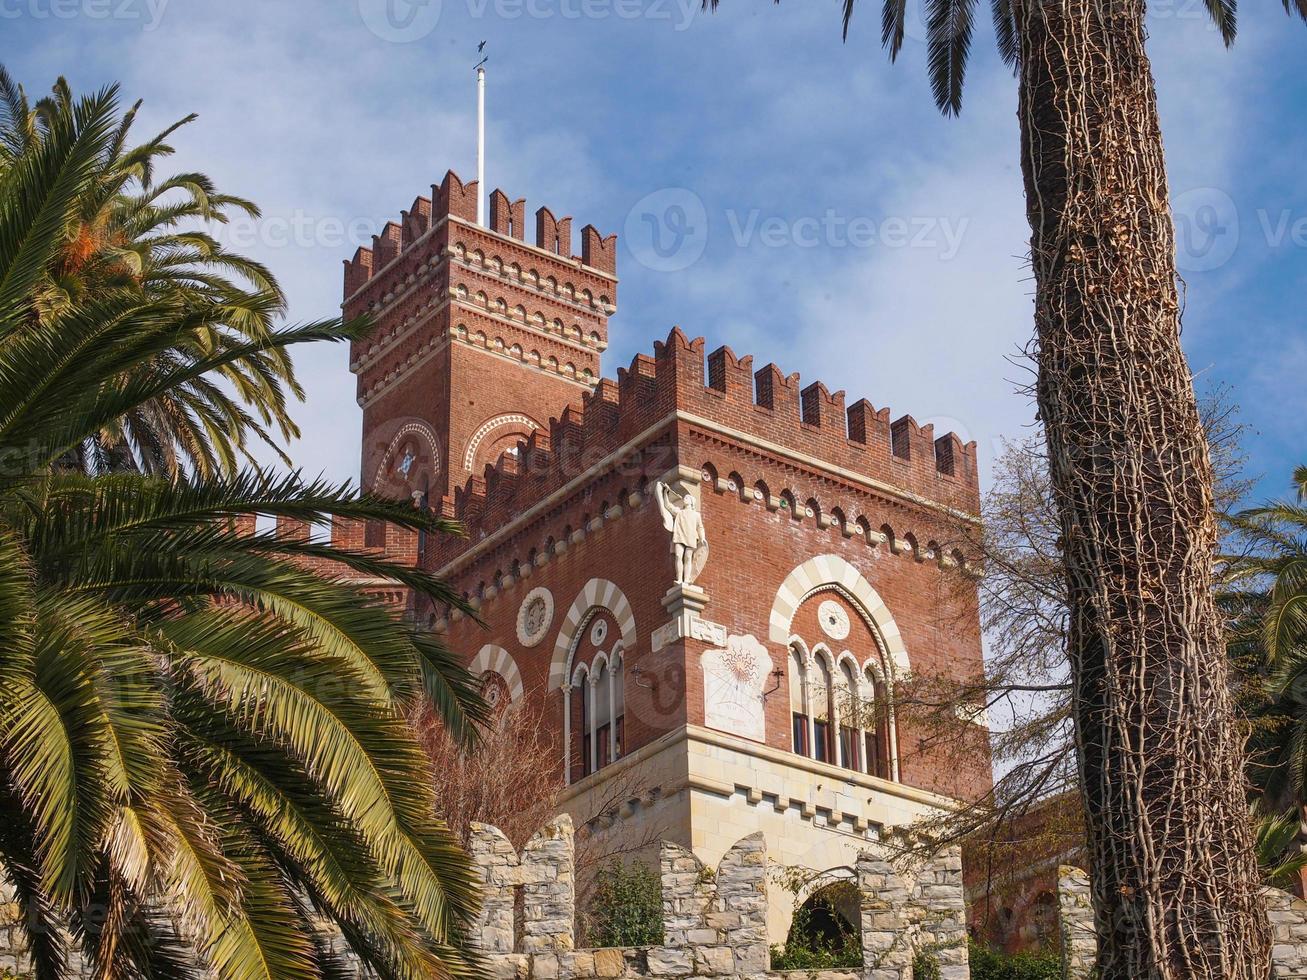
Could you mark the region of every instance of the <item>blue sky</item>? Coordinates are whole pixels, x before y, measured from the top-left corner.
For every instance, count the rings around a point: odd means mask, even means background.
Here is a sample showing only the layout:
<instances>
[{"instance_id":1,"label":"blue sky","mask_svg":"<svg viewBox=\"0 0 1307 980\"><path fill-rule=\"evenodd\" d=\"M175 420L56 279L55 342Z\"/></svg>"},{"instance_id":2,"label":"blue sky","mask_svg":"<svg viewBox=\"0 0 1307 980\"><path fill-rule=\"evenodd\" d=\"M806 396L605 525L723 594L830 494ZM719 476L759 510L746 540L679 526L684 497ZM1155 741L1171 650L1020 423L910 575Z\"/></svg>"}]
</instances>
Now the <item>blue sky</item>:
<instances>
[{"instance_id":1,"label":"blue sky","mask_svg":"<svg viewBox=\"0 0 1307 980\"><path fill-rule=\"evenodd\" d=\"M1026 372L1012 360L1030 334L1030 285L1018 164L1014 80L995 58L987 15L983 17L961 120L943 119L931 105L917 7L899 64L890 67L878 46L879 9L862 0L848 45L840 43L838 2L724 0L717 15L703 14L692 0L425 0L300 0L0 0L0 58L34 94L65 73L79 91L120 80L127 98L145 97L141 135L194 110L201 118L176 137L176 169L198 168L263 206L264 222L228 232L283 279L296 321L337 314L343 257L451 167L470 180L474 169L474 52L477 41L489 40L488 185L619 236L620 294L604 371L610 375L675 325L812 379L976 440L986 468L1001 437L1022 435L1034 415L1029 399L1013 391ZM1274 4L1245 4L1240 41L1226 52L1197 0L1154 2L1151 39L1186 283L1185 347L1204 384L1228 384L1251 430L1247 443L1257 499L1285 492L1291 467L1307 461L1301 437L1307 352L1302 299L1307 282L1307 78L1301 70L1307 31ZM357 478L359 414L343 348L323 347L297 356L310 399L299 412L304 435L291 453L307 472Z\"/></svg>"}]
</instances>

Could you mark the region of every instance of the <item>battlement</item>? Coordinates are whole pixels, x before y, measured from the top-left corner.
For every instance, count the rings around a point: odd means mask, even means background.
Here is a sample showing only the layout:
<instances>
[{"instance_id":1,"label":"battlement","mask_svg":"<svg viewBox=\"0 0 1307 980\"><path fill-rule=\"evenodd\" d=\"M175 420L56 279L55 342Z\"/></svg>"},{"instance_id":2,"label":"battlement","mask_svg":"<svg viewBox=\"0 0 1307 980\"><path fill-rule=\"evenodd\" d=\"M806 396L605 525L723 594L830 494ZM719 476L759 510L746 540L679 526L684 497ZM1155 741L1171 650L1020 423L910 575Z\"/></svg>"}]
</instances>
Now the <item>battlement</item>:
<instances>
[{"instance_id":1,"label":"battlement","mask_svg":"<svg viewBox=\"0 0 1307 980\"><path fill-rule=\"evenodd\" d=\"M415 567L418 562L418 531L378 520L366 521L336 516L323 517L330 522L329 543L332 548L384 558L397 564ZM277 541L292 542L307 542L312 540L312 528L309 522L283 515L277 515L272 535ZM233 532L244 537L258 535L256 514L244 514L232 519L230 526ZM343 569L332 560L306 556L303 560L317 571L339 574Z\"/></svg>"},{"instance_id":2,"label":"battlement","mask_svg":"<svg viewBox=\"0 0 1307 980\"><path fill-rule=\"evenodd\" d=\"M360 246L352 258L344 261L344 296L347 301L365 286L391 262L443 221L451 217L475 224L478 187L476 180L466 183L451 169L439 185L432 185L430 197L417 197L409 209L402 211L398 220L387 222L380 235L374 235L371 247ZM587 224L581 231L581 251L579 255L572 254L572 217L557 218L549 208L541 206L535 213L534 247L572 263L577 263L611 276L616 275L616 235L603 236L593 225ZM511 200L502 190L496 189L489 198L489 230L497 235L526 242L525 199Z\"/></svg>"},{"instance_id":3,"label":"battlement","mask_svg":"<svg viewBox=\"0 0 1307 980\"><path fill-rule=\"evenodd\" d=\"M739 357L728 347L720 347L704 358L705 339L691 339L675 327L664 341L655 342L653 356L639 354L613 379L601 379L595 388L521 443L517 455L506 454L442 502L442 514L463 521L470 530L501 528L531 501L541 500L656 423L677 412L765 445L777 446L827 467L837 467L949 507L973 513L979 510L975 443L965 443L952 432L936 438L931 425L920 426L910 414L892 421L889 408L877 409L863 398L847 406L844 391L831 392L820 380L801 388L799 378L770 363L754 372L752 356Z\"/></svg>"}]
</instances>

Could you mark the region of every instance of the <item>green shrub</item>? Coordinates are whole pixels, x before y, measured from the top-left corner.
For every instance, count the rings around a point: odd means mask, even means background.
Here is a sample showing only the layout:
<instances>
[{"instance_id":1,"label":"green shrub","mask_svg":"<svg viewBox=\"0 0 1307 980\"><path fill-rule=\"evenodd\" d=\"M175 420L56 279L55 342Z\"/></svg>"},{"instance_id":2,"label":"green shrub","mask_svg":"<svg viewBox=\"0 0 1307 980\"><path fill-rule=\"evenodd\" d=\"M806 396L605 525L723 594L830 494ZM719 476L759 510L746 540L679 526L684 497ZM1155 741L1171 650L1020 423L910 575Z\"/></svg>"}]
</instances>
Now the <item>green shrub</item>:
<instances>
[{"instance_id":1,"label":"green shrub","mask_svg":"<svg viewBox=\"0 0 1307 980\"><path fill-rule=\"evenodd\" d=\"M973 941L970 946L969 957L972 980L1062 980L1062 968L1060 954L1052 951L1008 954L985 947Z\"/></svg>"},{"instance_id":2,"label":"green shrub","mask_svg":"<svg viewBox=\"0 0 1307 980\"><path fill-rule=\"evenodd\" d=\"M658 873L643 864L626 865L616 859L598 870L591 899L583 918L583 929L587 946L594 948L647 946L662 945L664 937L662 911L661 879Z\"/></svg>"},{"instance_id":3,"label":"green shrub","mask_svg":"<svg viewBox=\"0 0 1307 980\"><path fill-rule=\"evenodd\" d=\"M783 945L771 945L771 968L778 971L796 970L852 969L862 966L862 949L858 937L852 936L837 944L820 942L810 946L793 940Z\"/></svg>"},{"instance_id":4,"label":"green shrub","mask_svg":"<svg viewBox=\"0 0 1307 980\"><path fill-rule=\"evenodd\" d=\"M861 967L863 960L861 938L857 930L851 927L837 911L835 905L847 883L840 883L827 889L796 909L792 926L786 944L771 946L771 967L775 970L802 970L847 969ZM821 928L814 922L814 913L820 913L825 929Z\"/></svg>"},{"instance_id":5,"label":"green shrub","mask_svg":"<svg viewBox=\"0 0 1307 980\"><path fill-rule=\"evenodd\" d=\"M919 951L914 955L913 964L913 980L940 980L941 972L938 958L933 952Z\"/></svg>"}]
</instances>

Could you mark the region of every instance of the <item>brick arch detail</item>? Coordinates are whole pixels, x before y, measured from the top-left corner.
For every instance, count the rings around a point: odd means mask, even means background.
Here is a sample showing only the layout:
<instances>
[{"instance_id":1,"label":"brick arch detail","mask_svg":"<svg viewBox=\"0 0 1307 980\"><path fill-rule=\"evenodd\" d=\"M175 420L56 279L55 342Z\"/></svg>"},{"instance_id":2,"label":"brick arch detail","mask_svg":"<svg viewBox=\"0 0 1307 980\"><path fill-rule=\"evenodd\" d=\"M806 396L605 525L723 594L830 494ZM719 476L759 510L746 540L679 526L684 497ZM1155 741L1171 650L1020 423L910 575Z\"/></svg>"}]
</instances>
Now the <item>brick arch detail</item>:
<instances>
[{"instance_id":1,"label":"brick arch detail","mask_svg":"<svg viewBox=\"0 0 1307 980\"><path fill-rule=\"evenodd\" d=\"M488 671L492 671L502 676L509 687L510 699L515 703L520 703L524 692L524 686L520 672L515 660L504 648L491 644L483 646L468 667L469 672L479 676Z\"/></svg>"},{"instance_id":2,"label":"brick arch detail","mask_svg":"<svg viewBox=\"0 0 1307 980\"><path fill-rule=\"evenodd\" d=\"M578 641L596 610L606 609L614 618L621 633L621 645L627 649L633 648L636 641L636 623L630 603L620 588L609 580L592 577L573 602L563 620L555 643L548 681L549 690L560 689L566 682L566 673Z\"/></svg>"},{"instance_id":3,"label":"brick arch detail","mask_svg":"<svg viewBox=\"0 0 1307 980\"><path fill-rule=\"evenodd\" d=\"M769 637L771 641L788 645L793 617L803 602L817 592L833 589L839 592L854 605L883 644L886 657L897 681L910 676L910 662L900 631L884 602L857 568L839 556L827 554L809 559L790 572L778 589L770 612Z\"/></svg>"},{"instance_id":4,"label":"brick arch detail","mask_svg":"<svg viewBox=\"0 0 1307 980\"><path fill-rule=\"evenodd\" d=\"M464 469L470 471L478 449L487 436L496 429L510 425L521 425L533 431L541 428L539 424L528 416L520 413L508 413L492 417L478 427L469 440L464 453Z\"/></svg>"},{"instance_id":5,"label":"brick arch detail","mask_svg":"<svg viewBox=\"0 0 1307 980\"><path fill-rule=\"evenodd\" d=\"M374 475L371 486L375 487L389 471L394 455L406 436L415 434L427 441L432 457L433 478L440 468L441 458L439 441L433 428L425 422L415 421L404 424L392 439L383 456Z\"/></svg>"}]
</instances>

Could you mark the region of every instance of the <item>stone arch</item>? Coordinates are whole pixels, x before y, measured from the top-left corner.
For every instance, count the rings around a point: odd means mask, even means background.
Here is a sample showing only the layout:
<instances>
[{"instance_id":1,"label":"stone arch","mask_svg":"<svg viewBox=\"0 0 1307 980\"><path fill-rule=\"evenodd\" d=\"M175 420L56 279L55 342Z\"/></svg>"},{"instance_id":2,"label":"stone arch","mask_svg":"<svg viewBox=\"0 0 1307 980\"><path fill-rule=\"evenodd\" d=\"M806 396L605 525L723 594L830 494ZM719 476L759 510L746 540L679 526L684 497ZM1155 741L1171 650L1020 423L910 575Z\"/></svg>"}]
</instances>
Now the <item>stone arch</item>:
<instances>
[{"instance_id":1,"label":"stone arch","mask_svg":"<svg viewBox=\"0 0 1307 980\"><path fill-rule=\"evenodd\" d=\"M636 626L633 611L627 598L618 586L606 579L592 578L582 589L563 618L557 637L549 673L548 690L560 689L564 684L568 667L585 628L597 610L606 609L618 624L622 646L628 650L636 644Z\"/></svg>"},{"instance_id":2,"label":"stone arch","mask_svg":"<svg viewBox=\"0 0 1307 980\"><path fill-rule=\"evenodd\" d=\"M513 657L504 648L491 644L483 646L469 665L468 671L478 676L488 671L493 671L503 677L508 686L511 700L519 704L524 691L524 687L520 671Z\"/></svg>"},{"instance_id":3,"label":"stone arch","mask_svg":"<svg viewBox=\"0 0 1307 980\"><path fill-rule=\"evenodd\" d=\"M541 426L528 416L520 413L508 413L493 417L481 424L469 440L464 453L464 470L471 470L478 450L486 438L497 429L509 426L514 426L532 431L538 430Z\"/></svg>"},{"instance_id":4,"label":"stone arch","mask_svg":"<svg viewBox=\"0 0 1307 980\"><path fill-rule=\"evenodd\" d=\"M780 585L772 605L769 624L769 640L787 645L791 636L790 628L794 615L805 599L822 590L832 589L839 592L854 605L883 645L886 658L897 681L910 675L910 662L900 631L881 598L857 568L839 556L827 554L812 558L795 568Z\"/></svg>"}]
</instances>

